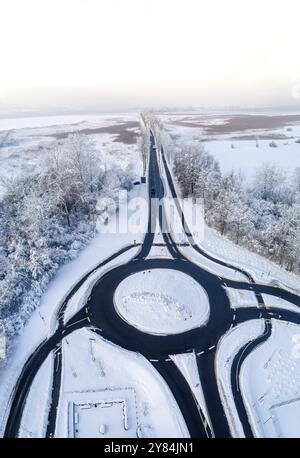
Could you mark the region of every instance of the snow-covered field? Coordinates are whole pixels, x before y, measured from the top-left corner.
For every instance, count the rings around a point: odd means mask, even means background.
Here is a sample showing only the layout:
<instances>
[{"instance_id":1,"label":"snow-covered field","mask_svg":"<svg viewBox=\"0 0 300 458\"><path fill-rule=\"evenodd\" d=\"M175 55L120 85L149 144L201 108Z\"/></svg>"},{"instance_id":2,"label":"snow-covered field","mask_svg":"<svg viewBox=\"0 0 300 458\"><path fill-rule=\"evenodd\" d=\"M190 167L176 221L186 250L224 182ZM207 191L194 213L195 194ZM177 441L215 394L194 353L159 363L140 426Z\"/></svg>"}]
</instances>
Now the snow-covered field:
<instances>
[{"instance_id":1,"label":"snow-covered field","mask_svg":"<svg viewBox=\"0 0 300 458\"><path fill-rule=\"evenodd\" d=\"M106 341L86 328L73 333L63 340L63 368L61 394L58 410L58 419L55 437L69 437L68 428L70 424L69 411L70 403L81 404L102 404L106 403L111 407L105 407L111 409L116 402L123 402L125 411L126 419L122 419L122 409L117 408L108 415L98 414L95 408L85 416L81 410L77 424L79 436L88 430L95 437L189 437L183 417L167 385L148 361L138 354L126 351ZM100 434L100 425L105 425L105 434Z\"/></svg>"},{"instance_id":2,"label":"snow-covered field","mask_svg":"<svg viewBox=\"0 0 300 458\"><path fill-rule=\"evenodd\" d=\"M16 178L25 174L29 174L40 166L45 158L45 154L54 148L57 140L64 138L69 134L80 132L89 136L95 143L95 148L105 155L106 162L112 161L122 166L130 165L138 177L140 173L140 161L135 160L138 153L136 141L139 130L139 116L134 113L121 113L119 114L95 115L80 115L16 118L0 119L0 197L5 188L1 184L1 178Z\"/></svg>"},{"instance_id":3,"label":"snow-covered field","mask_svg":"<svg viewBox=\"0 0 300 458\"><path fill-rule=\"evenodd\" d=\"M295 167L300 167L300 145L293 140L275 140L277 147L269 147L271 140L260 140L256 148L256 140L239 140L233 141L220 139L216 141L204 142L205 149L215 157L219 161L221 168L224 172L230 172L234 169L238 171L240 169L245 177L251 181L256 171L264 162L273 163L292 173ZM300 135L300 126L299 128L299 137Z\"/></svg>"},{"instance_id":4,"label":"snow-covered field","mask_svg":"<svg viewBox=\"0 0 300 458\"><path fill-rule=\"evenodd\" d=\"M213 155L220 162L221 168L224 172L229 172L233 169L237 171L241 170L243 174L250 181L256 169L266 162L273 163L291 171L295 168L300 166L300 144L295 142L300 139L300 121L287 121L277 122L276 117L272 127L272 116L286 116L286 113L275 113L267 116L271 119L269 128L259 128L259 116L264 116L264 113L252 114L253 118L257 118L256 127L254 127L250 116L248 129L246 120L238 127L223 131L218 127L225 125L235 118L244 118L245 114L241 115L203 115L196 113L187 115L172 114L160 116L172 137L177 139L178 144L188 141L203 142L206 150ZM269 147L272 141L276 143L276 147Z\"/></svg>"},{"instance_id":5,"label":"snow-covered field","mask_svg":"<svg viewBox=\"0 0 300 458\"><path fill-rule=\"evenodd\" d=\"M300 395L300 326L292 323L272 320L272 333L270 338L247 357L242 366L241 373L241 387L246 406L253 430L256 437L300 437L300 411L299 407Z\"/></svg>"},{"instance_id":6,"label":"snow-covered field","mask_svg":"<svg viewBox=\"0 0 300 458\"><path fill-rule=\"evenodd\" d=\"M206 292L189 276L181 272L168 269L151 269L151 270L139 272L128 277L120 283L115 293L114 298L115 307L120 316L126 321L140 330L147 333L159 335L178 334L203 325L206 323L209 317L209 301Z\"/></svg>"}]
</instances>

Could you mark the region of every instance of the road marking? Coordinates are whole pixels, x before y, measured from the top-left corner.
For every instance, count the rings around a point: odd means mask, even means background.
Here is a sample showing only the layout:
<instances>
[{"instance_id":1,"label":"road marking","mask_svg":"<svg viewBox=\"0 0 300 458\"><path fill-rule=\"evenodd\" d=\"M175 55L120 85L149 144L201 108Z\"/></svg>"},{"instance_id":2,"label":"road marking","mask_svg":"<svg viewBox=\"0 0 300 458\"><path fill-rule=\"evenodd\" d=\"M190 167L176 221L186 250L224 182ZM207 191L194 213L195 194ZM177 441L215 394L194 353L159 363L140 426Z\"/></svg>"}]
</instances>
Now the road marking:
<instances>
[{"instance_id":1,"label":"road marking","mask_svg":"<svg viewBox=\"0 0 300 458\"><path fill-rule=\"evenodd\" d=\"M205 353L205 351L202 351L195 354L198 356L199 356Z\"/></svg>"},{"instance_id":2,"label":"road marking","mask_svg":"<svg viewBox=\"0 0 300 458\"><path fill-rule=\"evenodd\" d=\"M209 346L209 350L211 350L215 348L215 345L214 345L210 347Z\"/></svg>"},{"instance_id":3,"label":"road marking","mask_svg":"<svg viewBox=\"0 0 300 458\"><path fill-rule=\"evenodd\" d=\"M159 360L157 359L150 359L151 362L159 362Z\"/></svg>"},{"instance_id":4,"label":"road marking","mask_svg":"<svg viewBox=\"0 0 300 458\"><path fill-rule=\"evenodd\" d=\"M86 318L82 318L84 319L79 320L74 323L72 323L65 327L68 328L72 326L74 326L79 323L86 320Z\"/></svg>"}]
</instances>

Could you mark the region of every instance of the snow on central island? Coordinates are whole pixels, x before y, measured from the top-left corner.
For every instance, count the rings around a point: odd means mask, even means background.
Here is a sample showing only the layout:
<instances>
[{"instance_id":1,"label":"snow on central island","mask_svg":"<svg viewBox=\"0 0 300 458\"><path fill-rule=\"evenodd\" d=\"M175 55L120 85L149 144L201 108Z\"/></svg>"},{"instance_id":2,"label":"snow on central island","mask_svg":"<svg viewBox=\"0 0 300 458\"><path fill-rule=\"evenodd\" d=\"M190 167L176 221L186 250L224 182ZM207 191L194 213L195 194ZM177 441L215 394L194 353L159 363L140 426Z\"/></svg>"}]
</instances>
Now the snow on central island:
<instances>
[{"instance_id":1,"label":"snow on central island","mask_svg":"<svg viewBox=\"0 0 300 458\"><path fill-rule=\"evenodd\" d=\"M208 321L209 315L209 302L208 297L204 289L189 276L181 272L169 269L153 269L142 271L131 275L121 282L115 292L114 299L115 308L123 320L143 332L156 335L160 335L179 334L204 325Z\"/></svg>"}]
</instances>

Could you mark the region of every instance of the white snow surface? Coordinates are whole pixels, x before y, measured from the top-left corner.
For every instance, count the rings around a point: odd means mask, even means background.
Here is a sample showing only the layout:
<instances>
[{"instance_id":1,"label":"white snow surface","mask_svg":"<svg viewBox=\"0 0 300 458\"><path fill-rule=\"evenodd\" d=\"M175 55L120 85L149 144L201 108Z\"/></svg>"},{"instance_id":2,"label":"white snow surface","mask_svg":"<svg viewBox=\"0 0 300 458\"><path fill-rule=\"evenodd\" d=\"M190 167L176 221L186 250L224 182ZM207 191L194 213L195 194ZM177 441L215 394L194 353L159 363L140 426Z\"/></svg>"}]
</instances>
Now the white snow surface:
<instances>
[{"instance_id":1,"label":"white snow surface","mask_svg":"<svg viewBox=\"0 0 300 458\"><path fill-rule=\"evenodd\" d=\"M300 166L300 144L294 142L300 138L300 122L289 126L281 127L270 129L248 129L227 134L221 133L217 133L208 136L204 129L200 127L192 127L172 124L175 121L181 121L184 119L193 123L196 117L199 121L200 117L197 113L188 117L186 116L162 116L163 121L166 122L167 130L175 137L180 138L179 144L189 142L202 142L206 150L214 156L220 163L221 168L223 172L230 172L233 168L236 172L240 170L247 180L252 179L256 169L266 162L274 163L278 166L291 171L295 168ZM223 124L232 116L228 113L228 118L223 117L219 118L215 115L210 116L206 115L203 118L206 124L216 125ZM276 148L269 146L273 138L277 146ZM291 114L292 113L273 113L277 115ZM242 136L251 136L251 139L246 139ZM289 127L293 129L290 132L286 130ZM258 138L258 147L256 147L256 138ZM268 136L268 139L260 138L264 136ZM281 136L286 136L287 138L277 138Z\"/></svg>"},{"instance_id":2,"label":"white snow surface","mask_svg":"<svg viewBox=\"0 0 300 458\"><path fill-rule=\"evenodd\" d=\"M299 307L292 303L279 297L268 294L262 294L263 299L265 304L267 308L271 308L280 309L286 310L298 313L300 313L300 307Z\"/></svg>"},{"instance_id":3,"label":"white snow surface","mask_svg":"<svg viewBox=\"0 0 300 458\"><path fill-rule=\"evenodd\" d=\"M220 259L238 266L242 268L252 275L255 281L264 284L270 284L278 282L279 286L285 288L290 289L296 294L300 295L299 282L299 276L295 274L288 272L273 262L264 257L254 253L236 244L217 233L214 229L205 226L205 236L201 246L207 252Z\"/></svg>"},{"instance_id":4,"label":"white snow surface","mask_svg":"<svg viewBox=\"0 0 300 458\"><path fill-rule=\"evenodd\" d=\"M253 291L234 289L236 288L227 288L229 287L225 288L227 294L230 302L231 308L235 309L245 307L258 307L258 304L257 299Z\"/></svg>"},{"instance_id":5,"label":"white snow surface","mask_svg":"<svg viewBox=\"0 0 300 458\"><path fill-rule=\"evenodd\" d=\"M63 365L61 395L58 408L58 419L55 437L68 437L68 404L74 401L83 403L94 402L112 402L124 399L123 390L131 390L133 396L127 400L128 432L127 437L172 437L181 438L189 436L183 417L174 398L165 382L149 362L139 354L127 351L107 341L88 329L83 329L74 332L63 340ZM120 425L119 415L117 412L108 418L114 423L107 425L107 434L112 428L115 433L115 437L124 437L124 430ZM96 430L92 415L91 419L92 423L84 425L85 430ZM119 424L119 433L115 432ZM87 416L86 421L90 421Z\"/></svg>"},{"instance_id":6,"label":"white snow surface","mask_svg":"<svg viewBox=\"0 0 300 458\"><path fill-rule=\"evenodd\" d=\"M231 432L233 437L245 437L241 422L240 423L231 388L231 368L234 357L243 346L263 333L264 329L264 320L260 319L256 319L243 323L239 324L235 327L233 327L222 337L217 346L215 362L215 368L219 390L222 402L224 406Z\"/></svg>"},{"instance_id":7,"label":"white snow surface","mask_svg":"<svg viewBox=\"0 0 300 458\"><path fill-rule=\"evenodd\" d=\"M296 143L294 139L290 140L274 140L278 146L276 148L268 146L272 140L259 140L259 147L256 148L256 140L231 140L221 139L216 141L204 142L205 149L215 157L219 161L221 168L224 172L229 172L234 169L238 170L240 169L247 180L252 180L256 170L265 162L273 163L282 168L292 172L295 168L300 166L300 144ZM230 147L233 143L234 148ZM284 131L279 133L284 133Z\"/></svg>"},{"instance_id":8,"label":"white snow surface","mask_svg":"<svg viewBox=\"0 0 300 458\"><path fill-rule=\"evenodd\" d=\"M205 399L201 383L197 366L197 362L195 352L189 352L191 353L186 353L174 355L169 356L179 369L185 378L189 385L195 399L201 411L204 423L207 422L212 430L212 426Z\"/></svg>"},{"instance_id":9,"label":"white snow surface","mask_svg":"<svg viewBox=\"0 0 300 458\"><path fill-rule=\"evenodd\" d=\"M209 302L208 297L204 289L189 276L181 272L169 269L152 269L150 270L138 272L129 276L121 282L116 290L114 297L114 301L115 307L120 316L127 322L138 329L144 332L157 335L164 335L182 333L205 324L209 317Z\"/></svg>"},{"instance_id":10,"label":"white snow surface","mask_svg":"<svg viewBox=\"0 0 300 458\"><path fill-rule=\"evenodd\" d=\"M300 437L300 350L300 326L295 324L276 320L272 320L272 333L270 338L250 354L243 363L240 376L242 393L254 433L256 437L283 437L287 438Z\"/></svg>"},{"instance_id":11,"label":"white snow surface","mask_svg":"<svg viewBox=\"0 0 300 458\"><path fill-rule=\"evenodd\" d=\"M46 433L48 418L48 414L50 406L53 376L53 353L52 351L42 365L35 378L30 389L26 402L19 431L19 437L26 438L44 438Z\"/></svg>"}]
</instances>

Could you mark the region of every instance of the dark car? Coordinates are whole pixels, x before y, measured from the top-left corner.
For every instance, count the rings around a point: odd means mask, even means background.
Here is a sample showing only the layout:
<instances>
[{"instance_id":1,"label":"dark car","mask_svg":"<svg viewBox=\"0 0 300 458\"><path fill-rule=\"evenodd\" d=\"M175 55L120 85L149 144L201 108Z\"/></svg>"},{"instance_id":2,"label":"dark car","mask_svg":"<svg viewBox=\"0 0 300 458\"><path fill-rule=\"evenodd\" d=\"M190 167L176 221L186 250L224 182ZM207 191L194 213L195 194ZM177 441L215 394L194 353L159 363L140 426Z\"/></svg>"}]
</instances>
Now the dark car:
<instances>
[{"instance_id":1,"label":"dark car","mask_svg":"<svg viewBox=\"0 0 300 458\"><path fill-rule=\"evenodd\" d=\"M153 187L151 190L151 197L155 197L156 193L155 189Z\"/></svg>"}]
</instances>

